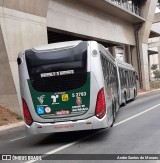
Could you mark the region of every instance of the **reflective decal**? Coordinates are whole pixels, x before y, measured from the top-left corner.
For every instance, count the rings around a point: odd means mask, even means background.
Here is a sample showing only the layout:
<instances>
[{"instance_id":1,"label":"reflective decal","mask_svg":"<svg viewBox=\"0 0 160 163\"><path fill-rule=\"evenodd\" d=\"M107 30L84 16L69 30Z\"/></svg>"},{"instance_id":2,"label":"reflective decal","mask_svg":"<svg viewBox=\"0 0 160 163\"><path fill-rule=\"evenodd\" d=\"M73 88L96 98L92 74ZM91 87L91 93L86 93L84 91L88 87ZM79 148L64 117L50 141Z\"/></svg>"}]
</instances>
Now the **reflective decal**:
<instances>
[{"instance_id":1,"label":"reflective decal","mask_svg":"<svg viewBox=\"0 0 160 163\"><path fill-rule=\"evenodd\" d=\"M66 115L70 114L69 110L60 110L62 111L58 111L57 110L56 115Z\"/></svg>"},{"instance_id":2,"label":"reflective decal","mask_svg":"<svg viewBox=\"0 0 160 163\"><path fill-rule=\"evenodd\" d=\"M68 94L63 94L62 97L62 101L68 101L69 99L69 98Z\"/></svg>"},{"instance_id":3,"label":"reflective decal","mask_svg":"<svg viewBox=\"0 0 160 163\"><path fill-rule=\"evenodd\" d=\"M42 106L38 106L37 109L37 113L38 115L42 115L46 112L44 112L44 107Z\"/></svg>"},{"instance_id":4,"label":"reflective decal","mask_svg":"<svg viewBox=\"0 0 160 163\"><path fill-rule=\"evenodd\" d=\"M77 106L72 106L72 112L85 111L89 110L87 109L89 108L84 105L79 105Z\"/></svg>"},{"instance_id":5,"label":"reflective decal","mask_svg":"<svg viewBox=\"0 0 160 163\"><path fill-rule=\"evenodd\" d=\"M82 104L82 100L81 97L77 97L76 99L76 103L77 105L81 105Z\"/></svg>"},{"instance_id":6,"label":"reflective decal","mask_svg":"<svg viewBox=\"0 0 160 163\"><path fill-rule=\"evenodd\" d=\"M36 113L41 117L45 119L51 119L55 118L57 122L58 120L62 121L63 118L70 117L79 116L84 114L89 110L90 102L90 74L88 71L87 76L87 80L85 84L81 87L76 89L63 91L59 92L38 92L33 88L30 80L28 80L28 83L32 99ZM37 109L38 107L42 107L41 109Z\"/></svg>"},{"instance_id":7,"label":"reflective decal","mask_svg":"<svg viewBox=\"0 0 160 163\"><path fill-rule=\"evenodd\" d=\"M52 95L51 97L53 100L52 105L56 104L60 104L56 102L58 101L57 100L59 97L59 95Z\"/></svg>"},{"instance_id":8,"label":"reflective decal","mask_svg":"<svg viewBox=\"0 0 160 163\"><path fill-rule=\"evenodd\" d=\"M45 95L40 95L42 96L38 97L37 98L41 105L42 105L44 101Z\"/></svg>"},{"instance_id":9,"label":"reflective decal","mask_svg":"<svg viewBox=\"0 0 160 163\"><path fill-rule=\"evenodd\" d=\"M50 113L51 112L51 108L49 107L45 107L45 111L46 113Z\"/></svg>"}]
</instances>

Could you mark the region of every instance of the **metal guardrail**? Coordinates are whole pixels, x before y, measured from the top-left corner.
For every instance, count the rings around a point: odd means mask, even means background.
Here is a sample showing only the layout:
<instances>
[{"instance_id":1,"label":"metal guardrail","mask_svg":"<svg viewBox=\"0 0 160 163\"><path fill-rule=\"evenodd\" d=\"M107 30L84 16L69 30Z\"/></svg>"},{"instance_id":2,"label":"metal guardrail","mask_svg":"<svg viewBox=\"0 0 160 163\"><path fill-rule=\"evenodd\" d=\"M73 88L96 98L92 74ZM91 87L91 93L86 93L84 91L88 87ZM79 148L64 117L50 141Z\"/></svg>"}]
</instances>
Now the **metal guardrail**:
<instances>
[{"instance_id":1,"label":"metal guardrail","mask_svg":"<svg viewBox=\"0 0 160 163\"><path fill-rule=\"evenodd\" d=\"M142 12L139 8L135 6L128 2L130 1L126 0L126 2L122 2L122 0L109 0L115 4L120 6L135 14L141 17L144 17Z\"/></svg>"}]
</instances>

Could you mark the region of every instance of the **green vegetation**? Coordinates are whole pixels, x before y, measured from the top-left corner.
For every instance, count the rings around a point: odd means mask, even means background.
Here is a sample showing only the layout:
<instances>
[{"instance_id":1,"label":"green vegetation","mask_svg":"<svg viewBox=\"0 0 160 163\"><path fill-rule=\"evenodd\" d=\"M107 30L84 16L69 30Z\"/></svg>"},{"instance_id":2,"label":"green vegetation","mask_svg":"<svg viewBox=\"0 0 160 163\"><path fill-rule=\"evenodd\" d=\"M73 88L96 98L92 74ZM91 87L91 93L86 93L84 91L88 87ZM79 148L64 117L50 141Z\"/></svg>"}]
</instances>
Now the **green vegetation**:
<instances>
[{"instance_id":1,"label":"green vegetation","mask_svg":"<svg viewBox=\"0 0 160 163\"><path fill-rule=\"evenodd\" d=\"M156 89L160 88L160 81L158 80L156 81L150 81L150 85L151 89Z\"/></svg>"},{"instance_id":2,"label":"green vegetation","mask_svg":"<svg viewBox=\"0 0 160 163\"><path fill-rule=\"evenodd\" d=\"M22 120L23 118L21 116L17 115L16 118L18 120Z\"/></svg>"},{"instance_id":3,"label":"green vegetation","mask_svg":"<svg viewBox=\"0 0 160 163\"><path fill-rule=\"evenodd\" d=\"M23 118L21 116L16 114L17 113L11 112L12 115L18 120L22 120Z\"/></svg>"},{"instance_id":4,"label":"green vegetation","mask_svg":"<svg viewBox=\"0 0 160 163\"><path fill-rule=\"evenodd\" d=\"M157 64L152 64L151 69L153 72L155 79L159 79L160 77L160 70L157 70L158 67Z\"/></svg>"},{"instance_id":5,"label":"green vegetation","mask_svg":"<svg viewBox=\"0 0 160 163\"><path fill-rule=\"evenodd\" d=\"M151 69L152 70L156 70L158 68L156 64L152 64Z\"/></svg>"},{"instance_id":6,"label":"green vegetation","mask_svg":"<svg viewBox=\"0 0 160 163\"><path fill-rule=\"evenodd\" d=\"M160 71L159 70L155 70L154 72L153 70L154 77L155 75L155 79L156 79L160 78Z\"/></svg>"}]
</instances>

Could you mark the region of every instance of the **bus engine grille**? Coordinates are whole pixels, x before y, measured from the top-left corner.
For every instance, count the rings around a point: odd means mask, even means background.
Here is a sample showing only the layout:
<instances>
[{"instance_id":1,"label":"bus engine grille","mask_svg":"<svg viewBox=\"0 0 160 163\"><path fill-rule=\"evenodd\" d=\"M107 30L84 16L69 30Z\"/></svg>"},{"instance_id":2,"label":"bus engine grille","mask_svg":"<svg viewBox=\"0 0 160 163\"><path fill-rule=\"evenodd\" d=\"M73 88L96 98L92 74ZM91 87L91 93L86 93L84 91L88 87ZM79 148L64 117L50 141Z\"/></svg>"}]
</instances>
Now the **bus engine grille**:
<instances>
[{"instance_id":1,"label":"bus engine grille","mask_svg":"<svg viewBox=\"0 0 160 163\"><path fill-rule=\"evenodd\" d=\"M32 78L31 81L32 86L36 91L41 92L61 92L76 89L81 87L86 83L87 79L87 73L83 73L85 72L81 73L78 73L70 75L58 76L42 78Z\"/></svg>"}]
</instances>

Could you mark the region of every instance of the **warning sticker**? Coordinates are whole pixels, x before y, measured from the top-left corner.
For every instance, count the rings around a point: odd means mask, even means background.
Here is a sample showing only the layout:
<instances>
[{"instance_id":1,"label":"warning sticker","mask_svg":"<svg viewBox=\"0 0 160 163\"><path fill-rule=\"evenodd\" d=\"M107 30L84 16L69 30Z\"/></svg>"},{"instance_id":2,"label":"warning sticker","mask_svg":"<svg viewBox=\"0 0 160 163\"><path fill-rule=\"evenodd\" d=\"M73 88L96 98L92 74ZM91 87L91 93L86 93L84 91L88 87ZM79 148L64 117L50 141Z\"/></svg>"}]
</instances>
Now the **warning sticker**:
<instances>
[{"instance_id":1,"label":"warning sticker","mask_svg":"<svg viewBox=\"0 0 160 163\"><path fill-rule=\"evenodd\" d=\"M69 98L68 94L63 94L62 97L62 101L68 101L69 99Z\"/></svg>"}]
</instances>

